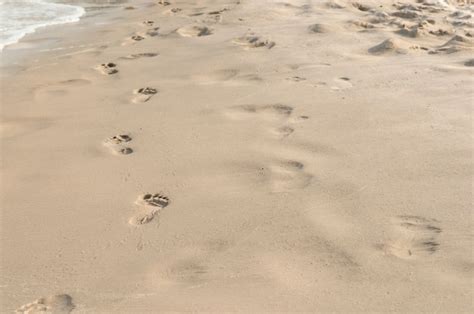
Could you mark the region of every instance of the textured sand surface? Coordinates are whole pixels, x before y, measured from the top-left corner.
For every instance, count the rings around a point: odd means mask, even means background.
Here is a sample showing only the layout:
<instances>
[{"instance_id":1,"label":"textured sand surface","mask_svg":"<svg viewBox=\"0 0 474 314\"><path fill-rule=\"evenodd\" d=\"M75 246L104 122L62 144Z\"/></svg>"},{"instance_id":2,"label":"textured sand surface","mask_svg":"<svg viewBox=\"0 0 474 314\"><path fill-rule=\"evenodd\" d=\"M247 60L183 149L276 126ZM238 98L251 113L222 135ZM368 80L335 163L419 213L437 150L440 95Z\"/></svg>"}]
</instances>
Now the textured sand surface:
<instances>
[{"instance_id":1,"label":"textured sand surface","mask_svg":"<svg viewBox=\"0 0 474 314\"><path fill-rule=\"evenodd\" d=\"M427 0L414 1L208 0L169 0L126 3L96 17L94 11L78 23L38 32L5 49L1 83L1 278L2 312L30 313L285 312L396 312L461 313L473 308L472 132L473 60L473 11L468 4L446 5L443 1Z\"/></svg>"}]
</instances>

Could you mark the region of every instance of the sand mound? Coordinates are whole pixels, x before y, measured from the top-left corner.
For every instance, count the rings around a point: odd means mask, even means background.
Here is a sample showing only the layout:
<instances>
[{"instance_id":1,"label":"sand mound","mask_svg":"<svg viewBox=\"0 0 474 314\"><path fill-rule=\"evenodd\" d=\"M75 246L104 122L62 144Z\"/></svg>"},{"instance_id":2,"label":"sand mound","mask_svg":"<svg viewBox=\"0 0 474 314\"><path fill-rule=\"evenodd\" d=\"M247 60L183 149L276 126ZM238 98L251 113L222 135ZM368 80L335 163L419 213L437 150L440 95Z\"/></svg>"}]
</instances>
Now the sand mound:
<instances>
[{"instance_id":1,"label":"sand mound","mask_svg":"<svg viewBox=\"0 0 474 314\"><path fill-rule=\"evenodd\" d=\"M404 10L397 11L392 13L391 15L397 17L405 19L416 19L420 17L420 14L415 11L414 11L407 9L402 9Z\"/></svg>"},{"instance_id":2,"label":"sand mound","mask_svg":"<svg viewBox=\"0 0 474 314\"><path fill-rule=\"evenodd\" d=\"M430 52L430 53L434 54L439 53L448 53L446 54L455 53L461 51L473 50L473 40L465 36L460 35L456 35L453 37L448 41L444 44L440 46L436 49Z\"/></svg>"},{"instance_id":3,"label":"sand mound","mask_svg":"<svg viewBox=\"0 0 474 314\"><path fill-rule=\"evenodd\" d=\"M407 49L406 49L401 46L405 46L398 40L392 39L387 39L381 43L373 47L372 47L368 50L370 54L376 55L380 55L390 53L403 54L407 53Z\"/></svg>"},{"instance_id":4,"label":"sand mound","mask_svg":"<svg viewBox=\"0 0 474 314\"><path fill-rule=\"evenodd\" d=\"M345 4L340 1L335 0L331 0L326 3L326 5L327 7L335 9L342 9L346 7Z\"/></svg>"},{"instance_id":5,"label":"sand mound","mask_svg":"<svg viewBox=\"0 0 474 314\"><path fill-rule=\"evenodd\" d=\"M370 6L356 2L352 3L353 6L354 7L360 11L365 12L370 11L372 8Z\"/></svg>"}]
</instances>

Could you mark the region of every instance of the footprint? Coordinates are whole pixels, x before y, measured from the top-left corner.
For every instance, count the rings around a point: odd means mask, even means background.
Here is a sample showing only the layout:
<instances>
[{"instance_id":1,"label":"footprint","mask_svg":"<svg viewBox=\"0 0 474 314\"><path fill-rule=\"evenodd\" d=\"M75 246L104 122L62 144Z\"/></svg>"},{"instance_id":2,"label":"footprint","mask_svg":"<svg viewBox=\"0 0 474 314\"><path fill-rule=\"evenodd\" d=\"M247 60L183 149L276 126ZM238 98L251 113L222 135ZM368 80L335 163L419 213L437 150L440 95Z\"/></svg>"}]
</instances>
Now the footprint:
<instances>
[{"instance_id":1,"label":"footprint","mask_svg":"<svg viewBox=\"0 0 474 314\"><path fill-rule=\"evenodd\" d=\"M66 314L71 312L75 307L70 296L66 294L61 294L38 299L31 303L25 304L15 311L17 313L49 313Z\"/></svg>"},{"instance_id":2,"label":"footprint","mask_svg":"<svg viewBox=\"0 0 474 314\"><path fill-rule=\"evenodd\" d=\"M294 132L294 128L291 127L291 123L299 122L309 118L306 116L302 116L291 118L290 117L293 111L293 107L280 104L272 104L268 105L240 105L229 107L225 113L229 118L236 120L260 119L266 121L267 127L267 131L275 137L279 139L286 138Z\"/></svg>"},{"instance_id":3,"label":"footprint","mask_svg":"<svg viewBox=\"0 0 474 314\"><path fill-rule=\"evenodd\" d=\"M158 92L157 89L149 87L143 87L145 88L141 88L134 91L135 96L136 95L132 100L132 102L137 103L141 103L146 102L154 95Z\"/></svg>"},{"instance_id":4,"label":"footprint","mask_svg":"<svg viewBox=\"0 0 474 314\"><path fill-rule=\"evenodd\" d=\"M91 84L91 81L83 79L69 79L67 80L61 81L57 84L59 85L71 87L83 86Z\"/></svg>"},{"instance_id":5,"label":"footprint","mask_svg":"<svg viewBox=\"0 0 474 314\"><path fill-rule=\"evenodd\" d=\"M159 27L154 27L142 32L138 32L134 35L129 38L122 43L123 46L135 44L137 42L145 40L148 37L154 37L159 35Z\"/></svg>"},{"instance_id":6,"label":"footprint","mask_svg":"<svg viewBox=\"0 0 474 314\"><path fill-rule=\"evenodd\" d=\"M287 126L284 126L273 129L272 128L272 133L276 135L279 138L283 138L287 137L293 133L294 131L295 130L291 127Z\"/></svg>"},{"instance_id":7,"label":"footprint","mask_svg":"<svg viewBox=\"0 0 474 314\"><path fill-rule=\"evenodd\" d=\"M146 20L142 22L145 26L153 27L152 26L154 25L154 21L150 20Z\"/></svg>"},{"instance_id":8,"label":"footprint","mask_svg":"<svg viewBox=\"0 0 474 314\"><path fill-rule=\"evenodd\" d=\"M122 44L122 46L125 46L134 44L145 39L145 37L141 35L136 34L126 39Z\"/></svg>"},{"instance_id":9,"label":"footprint","mask_svg":"<svg viewBox=\"0 0 474 314\"><path fill-rule=\"evenodd\" d=\"M198 82L196 83L203 85L216 84L239 85L251 84L260 82L261 78L256 75L252 73L243 73L236 69L221 69L208 73L204 73L197 75L193 75L192 78Z\"/></svg>"},{"instance_id":10,"label":"footprint","mask_svg":"<svg viewBox=\"0 0 474 314\"><path fill-rule=\"evenodd\" d=\"M290 122L297 123L308 120L309 118L309 116L305 115L301 115L296 117L295 117L289 120Z\"/></svg>"},{"instance_id":11,"label":"footprint","mask_svg":"<svg viewBox=\"0 0 474 314\"><path fill-rule=\"evenodd\" d=\"M204 12L195 12L190 14L187 16L192 17L200 16L204 15Z\"/></svg>"},{"instance_id":12,"label":"footprint","mask_svg":"<svg viewBox=\"0 0 474 314\"><path fill-rule=\"evenodd\" d=\"M313 176L305 171L304 164L297 161L292 160L288 160L277 163L270 166L271 173L270 174L270 181L272 188L273 192L289 192L300 189L304 188L310 184Z\"/></svg>"},{"instance_id":13,"label":"footprint","mask_svg":"<svg viewBox=\"0 0 474 314\"><path fill-rule=\"evenodd\" d=\"M39 86L34 90L35 98L40 99L46 97L52 97L50 96L59 97L65 97L69 96L70 92L75 89L83 87L91 84L91 81L83 79L69 79L58 82L52 83Z\"/></svg>"},{"instance_id":14,"label":"footprint","mask_svg":"<svg viewBox=\"0 0 474 314\"><path fill-rule=\"evenodd\" d=\"M141 41L145 39L146 38L140 35L134 35L129 38L132 39L134 41Z\"/></svg>"},{"instance_id":15,"label":"footprint","mask_svg":"<svg viewBox=\"0 0 474 314\"><path fill-rule=\"evenodd\" d=\"M243 47L245 49L250 49L254 48L267 47L265 48L270 49L275 46L275 42L267 40L253 34L249 34L233 40L234 43L238 45Z\"/></svg>"},{"instance_id":16,"label":"footprint","mask_svg":"<svg viewBox=\"0 0 474 314\"><path fill-rule=\"evenodd\" d=\"M331 88L332 90L337 91L348 89L349 89L353 87L353 85L350 81L350 78L345 77L341 77L333 80L334 84Z\"/></svg>"},{"instance_id":17,"label":"footprint","mask_svg":"<svg viewBox=\"0 0 474 314\"><path fill-rule=\"evenodd\" d=\"M308 32L311 33L327 33L330 31L328 26L323 24L319 24L319 23L317 24L313 24L309 26L308 27Z\"/></svg>"},{"instance_id":18,"label":"footprint","mask_svg":"<svg viewBox=\"0 0 474 314\"><path fill-rule=\"evenodd\" d=\"M180 8L172 8L163 12L164 15L175 15L175 14L180 12L183 10Z\"/></svg>"},{"instance_id":19,"label":"footprint","mask_svg":"<svg viewBox=\"0 0 474 314\"><path fill-rule=\"evenodd\" d=\"M235 69L219 69L221 70L217 70L210 73L197 75L193 76L193 78L197 80L200 84L213 84L224 81L227 81L234 78L239 74L239 70Z\"/></svg>"},{"instance_id":20,"label":"footprint","mask_svg":"<svg viewBox=\"0 0 474 314\"><path fill-rule=\"evenodd\" d=\"M220 10L211 11L206 14L210 15L218 15L226 11L229 11L227 10L229 9L225 8Z\"/></svg>"},{"instance_id":21,"label":"footprint","mask_svg":"<svg viewBox=\"0 0 474 314\"><path fill-rule=\"evenodd\" d=\"M180 28L176 30L177 33L183 37L196 37L207 36L212 34L212 30L205 26L193 25L189 25Z\"/></svg>"},{"instance_id":22,"label":"footprint","mask_svg":"<svg viewBox=\"0 0 474 314\"><path fill-rule=\"evenodd\" d=\"M115 74L119 72L117 68L117 64L110 62L108 63L104 63L97 67L97 70L102 73L102 74L107 75Z\"/></svg>"},{"instance_id":23,"label":"footprint","mask_svg":"<svg viewBox=\"0 0 474 314\"><path fill-rule=\"evenodd\" d=\"M243 119L256 117L260 117L268 120L272 120L286 118L290 116L293 110L293 108L289 106L280 104L272 104L270 105L241 105L230 107L227 113L228 116L235 119Z\"/></svg>"},{"instance_id":24,"label":"footprint","mask_svg":"<svg viewBox=\"0 0 474 314\"><path fill-rule=\"evenodd\" d=\"M123 57L120 58L122 59L129 60L133 60L143 58L148 58L155 57L159 55L158 53L137 53L135 54L131 54L127 56Z\"/></svg>"},{"instance_id":25,"label":"footprint","mask_svg":"<svg viewBox=\"0 0 474 314\"><path fill-rule=\"evenodd\" d=\"M241 82L260 82L264 80L259 76L253 73L248 73L250 74L242 74L237 77L236 76L236 80L238 80Z\"/></svg>"},{"instance_id":26,"label":"footprint","mask_svg":"<svg viewBox=\"0 0 474 314\"><path fill-rule=\"evenodd\" d=\"M188 258L186 259L180 260L166 267L158 273L160 278L163 282L169 282L188 285L193 285L202 283L206 278L209 272L208 268L200 263L198 259L192 258Z\"/></svg>"},{"instance_id":27,"label":"footprint","mask_svg":"<svg viewBox=\"0 0 474 314\"><path fill-rule=\"evenodd\" d=\"M473 58L471 59L470 59L464 62L464 66L470 67L474 67L474 58Z\"/></svg>"},{"instance_id":28,"label":"footprint","mask_svg":"<svg viewBox=\"0 0 474 314\"><path fill-rule=\"evenodd\" d=\"M129 219L129 224L137 226L146 224L152 221L156 216L160 210L168 206L169 202L169 198L158 193L156 194L146 194L139 196L135 203L139 206L139 213Z\"/></svg>"},{"instance_id":29,"label":"footprint","mask_svg":"<svg viewBox=\"0 0 474 314\"><path fill-rule=\"evenodd\" d=\"M151 206L162 207L162 208L167 206L169 202L168 198L158 193L156 194L144 194L143 196L139 197L136 203L139 205Z\"/></svg>"},{"instance_id":30,"label":"footprint","mask_svg":"<svg viewBox=\"0 0 474 314\"><path fill-rule=\"evenodd\" d=\"M444 53L449 54L458 52L463 51L467 51L472 50L474 46L473 45L474 41L471 39L465 36L459 35L455 35L448 41L444 44L432 51L430 51L430 54Z\"/></svg>"},{"instance_id":31,"label":"footprint","mask_svg":"<svg viewBox=\"0 0 474 314\"><path fill-rule=\"evenodd\" d=\"M294 82L299 82L308 80L304 77L296 76L292 76L294 77L289 77L285 79L287 80L292 81Z\"/></svg>"},{"instance_id":32,"label":"footprint","mask_svg":"<svg viewBox=\"0 0 474 314\"><path fill-rule=\"evenodd\" d=\"M24 136L33 132L47 128L51 125L51 121L41 118L12 118L6 119L4 118L0 124L0 139L13 138L17 137Z\"/></svg>"},{"instance_id":33,"label":"footprint","mask_svg":"<svg viewBox=\"0 0 474 314\"><path fill-rule=\"evenodd\" d=\"M154 37L159 35L159 27L155 27L150 29L149 29L144 33L143 37L149 36L150 37Z\"/></svg>"},{"instance_id":34,"label":"footprint","mask_svg":"<svg viewBox=\"0 0 474 314\"><path fill-rule=\"evenodd\" d=\"M419 257L426 257L437 252L439 248L439 244L437 240L438 235L443 231L439 226L439 222L433 219L428 219L417 216L403 215L395 218L393 222L393 228L388 241L381 246L384 252L399 258L406 259L413 259Z\"/></svg>"},{"instance_id":35,"label":"footprint","mask_svg":"<svg viewBox=\"0 0 474 314\"><path fill-rule=\"evenodd\" d=\"M129 142L133 139L129 135L121 134L119 135L116 135L105 140L104 143L105 146L109 147L113 153L120 155L127 155L132 153L134 151L130 148L125 146L124 143Z\"/></svg>"}]
</instances>

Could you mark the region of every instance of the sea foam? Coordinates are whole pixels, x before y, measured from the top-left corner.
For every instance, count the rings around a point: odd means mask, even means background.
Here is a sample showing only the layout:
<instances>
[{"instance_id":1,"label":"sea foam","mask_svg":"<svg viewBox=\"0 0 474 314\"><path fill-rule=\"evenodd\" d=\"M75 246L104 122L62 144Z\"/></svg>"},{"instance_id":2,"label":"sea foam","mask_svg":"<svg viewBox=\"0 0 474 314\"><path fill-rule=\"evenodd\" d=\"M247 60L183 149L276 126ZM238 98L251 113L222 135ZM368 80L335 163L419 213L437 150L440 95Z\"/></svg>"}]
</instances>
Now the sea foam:
<instances>
[{"instance_id":1,"label":"sea foam","mask_svg":"<svg viewBox=\"0 0 474 314\"><path fill-rule=\"evenodd\" d=\"M17 42L28 33L34 32L37 28L45 26L65 23L76 22L85 12L84 8L78 6L63 4L49 2L42 0L0 0L0 52L6 46Z\"/></svg>"}]
</instances>

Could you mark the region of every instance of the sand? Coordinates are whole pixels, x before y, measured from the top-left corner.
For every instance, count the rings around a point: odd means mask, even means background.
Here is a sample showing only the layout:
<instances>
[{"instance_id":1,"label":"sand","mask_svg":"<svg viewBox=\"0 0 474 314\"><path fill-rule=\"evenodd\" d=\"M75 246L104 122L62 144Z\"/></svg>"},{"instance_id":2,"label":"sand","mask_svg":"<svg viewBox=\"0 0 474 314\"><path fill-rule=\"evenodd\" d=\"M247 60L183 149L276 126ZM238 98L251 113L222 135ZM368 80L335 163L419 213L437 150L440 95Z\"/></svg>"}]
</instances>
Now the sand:
<instances>
[{"instance_id":1,"label":"sand","mask_svg":"<svg viewBox=\"0 0 474 314\"><path fill-rule=\"evenodd\" d=\"M1 199L2 311L70 313L249 312L397 312L460 313L472 310L473 290L472 151L472 12L466 4L448 8L435 1L332 1L170 0L166 2L134 1L100 13L93 12L77 23L42 29L2 52Z\"/></svg>"}]
</instances>

